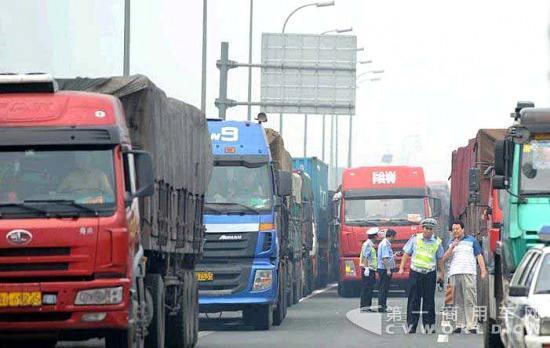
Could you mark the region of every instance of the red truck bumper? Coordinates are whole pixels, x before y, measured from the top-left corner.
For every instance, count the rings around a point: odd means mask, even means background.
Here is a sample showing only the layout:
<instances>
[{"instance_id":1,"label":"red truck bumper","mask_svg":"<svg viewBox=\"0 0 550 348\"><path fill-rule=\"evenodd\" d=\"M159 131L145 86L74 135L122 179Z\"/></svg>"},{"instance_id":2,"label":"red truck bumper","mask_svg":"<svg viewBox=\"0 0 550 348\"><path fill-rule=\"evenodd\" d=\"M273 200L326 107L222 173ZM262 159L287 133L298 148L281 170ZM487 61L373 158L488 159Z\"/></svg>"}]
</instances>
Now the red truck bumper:
<instances>
[{"instance_id":1,"label":"red truck bumper","mask_svg":"<svg viewBox=\"0 0 550 348\"><path fill-rule=\"evenodd\" d=\"M0 293L27 292L40 292L44 301L44 295L57 295L56 304L44 304L34 307L12 307L6 306L0 307L0 334L4 335L16 332L28 331L34 333L50 333L55 334L56 332L82 330L97 330L97 337L101 336L102 330L123 329L127 328L128 322L128 310L130 279L105 279L86 281L61 282L23 283L0 283ZM82 290L101 288L119 287L123 286L123 299L120 304L112 305L96 305L90 306L74 305L77 293ZM88 332L85 336L94 337L92 332ZM96 316L95 321L92 317L94 313Z\"/></svg>"}]
</instances>

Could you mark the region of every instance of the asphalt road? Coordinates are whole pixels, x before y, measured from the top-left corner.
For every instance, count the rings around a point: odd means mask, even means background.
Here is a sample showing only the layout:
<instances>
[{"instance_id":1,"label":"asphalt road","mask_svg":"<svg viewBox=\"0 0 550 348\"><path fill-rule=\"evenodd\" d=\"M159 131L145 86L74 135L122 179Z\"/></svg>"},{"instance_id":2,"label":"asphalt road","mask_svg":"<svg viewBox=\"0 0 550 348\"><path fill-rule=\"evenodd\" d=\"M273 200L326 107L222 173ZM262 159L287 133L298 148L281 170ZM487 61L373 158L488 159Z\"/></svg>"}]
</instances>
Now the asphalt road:
<instances>
[{"instance_id":1,"label":"asphalt road","mask_svg":"<svg viewBox=\"0 0 550 348\"><path fill-rule=\"evenodd\" d=\"M326 347L407 347L418 346L423 348L434 347L463 347L473 348L482 346L482 335L452 334L443 334L444 328L439 325L438 333L430 335L419 333L412 335L406 335L402 326L405 319L406 299L396 292L388 301L388 306L395 308L388 314L358 313L358 298L342 298L337 295L336 286L318 291L290 308L287 317L280 327L274 327L269 331L255 331L242 323L239 313L223 313L220 319L218 315L201 316L201 329L198 348L233 347ZM93 340L83 343L60 343L58 347L103 347L102 341ZM442 296L438 293L436 307L440 309Z\"/></svg>"}]
</instances>

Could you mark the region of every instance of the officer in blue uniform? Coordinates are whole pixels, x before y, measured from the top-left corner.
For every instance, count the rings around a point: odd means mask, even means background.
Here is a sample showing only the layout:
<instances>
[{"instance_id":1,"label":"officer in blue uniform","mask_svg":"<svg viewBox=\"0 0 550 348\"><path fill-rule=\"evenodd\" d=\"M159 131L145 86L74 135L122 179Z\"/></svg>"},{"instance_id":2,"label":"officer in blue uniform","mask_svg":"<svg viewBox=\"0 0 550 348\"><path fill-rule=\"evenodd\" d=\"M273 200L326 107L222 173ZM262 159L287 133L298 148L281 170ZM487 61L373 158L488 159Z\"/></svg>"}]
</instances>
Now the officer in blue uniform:
<instances>
[{"instance_id":1,"label":"officer in blue uniform","mask_svg":"<svg viewBox=\"0 0 550 348\"><path fill-rule=\"evenodd\" d=\"M417 328L418 323L421 317L426 333L435 333L435 292L437 277L436 267L440 270L439 279L443 279L444 275L443 259L444 253L441 240L434 236L434 230L437 225L436 219L429 218L423 220L421 223L423 229L422 232L412 236L403 248L404 253L401 262L399 270L399 274L403 274L405 264L410 257L411 261L409 276L409 291L407 307L407 321L409 333L415 333Z\"/></svg>"},{"instance_id":2,"label":"officer in blue uniform","mask_svg":"<svg viewBox=\"0 0 550 348\"><path fill-rule=\"evenodd\" d=\"M368 229L367 234L368 238L362 245L360 257L360 263L362 274L360 304L360 308L361 312L371 312L373 290L376 284L377 253L377 251L374 242L380 230L376 227Z\"/></svg>"}]
</instances>

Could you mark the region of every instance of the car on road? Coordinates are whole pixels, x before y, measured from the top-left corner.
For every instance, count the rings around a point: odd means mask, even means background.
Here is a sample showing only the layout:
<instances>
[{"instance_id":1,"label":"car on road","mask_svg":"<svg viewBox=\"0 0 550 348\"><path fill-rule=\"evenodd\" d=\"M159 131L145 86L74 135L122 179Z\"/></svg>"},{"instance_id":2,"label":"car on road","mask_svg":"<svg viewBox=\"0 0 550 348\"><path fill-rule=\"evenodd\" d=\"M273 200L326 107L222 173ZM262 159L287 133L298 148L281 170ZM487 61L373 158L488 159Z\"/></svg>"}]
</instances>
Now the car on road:
<instances>
[{"instance_id":1,"label":"car on road","mask_svg":"<svg viewBox=\"0 0 550 348\"><path fill-rule=\"evenodd\" d=\"M503 307L504 311L504 326L501 330L501 339L505 346L510 347L543 348L550 346L550 246L537 245L529 250L523 258L512 278L509 289L508 297Z\"/></svg>"}]
</instances>

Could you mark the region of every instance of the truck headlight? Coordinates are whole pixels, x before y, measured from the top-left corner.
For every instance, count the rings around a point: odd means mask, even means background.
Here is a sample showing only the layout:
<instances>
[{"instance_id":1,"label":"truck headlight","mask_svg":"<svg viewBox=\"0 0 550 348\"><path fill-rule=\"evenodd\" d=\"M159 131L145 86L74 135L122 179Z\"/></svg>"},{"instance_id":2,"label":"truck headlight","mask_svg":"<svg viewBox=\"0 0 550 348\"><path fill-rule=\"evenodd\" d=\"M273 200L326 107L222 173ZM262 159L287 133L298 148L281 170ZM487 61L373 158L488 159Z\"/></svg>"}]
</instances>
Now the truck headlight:
<instances>
[{"instance_id":1,"label":"truck headlight","mask_svg":"<svg viewBox=\"0 0 550 348\"><path fill-rule=\"evenodd\" d=\"M123 287L119 287L109 288L104 288L85 290L78 292L75 301L75 305L98 305L119 304L123 301Z\"/></svg>"},{"instance_id":2,"label":"truck headlight","mask_svg":"<svg viewBox=\"0 0 550 348\"><path fill-rule=\"evenodd\" d=\"M272 270L256 270L255 273L254 283L253 286L252 291L264 291L271 288L272 284Z\"/></svg>"},{"instance_id":3,"label":"truck headlight","mask_svg":"<svg viewBox=\"0 0 550 348\"><path fill-rule=\"evenodd\" d=\"M355 264L353 261L354 260L345 260L345 272L346 276L354 276L356 275Z\"/></svg>"}]
</instances>

